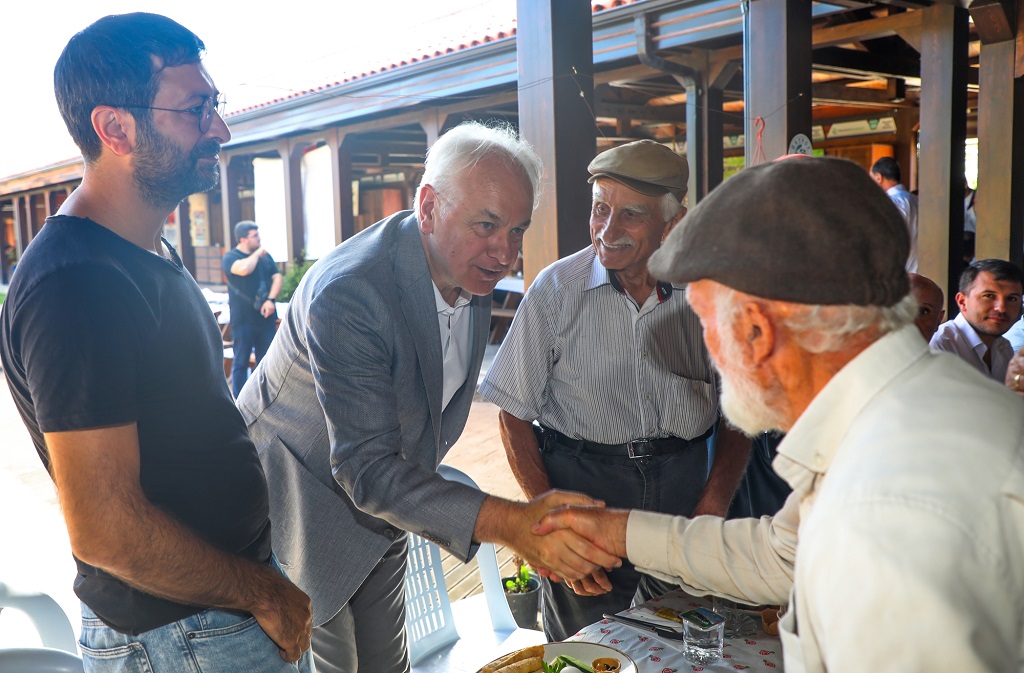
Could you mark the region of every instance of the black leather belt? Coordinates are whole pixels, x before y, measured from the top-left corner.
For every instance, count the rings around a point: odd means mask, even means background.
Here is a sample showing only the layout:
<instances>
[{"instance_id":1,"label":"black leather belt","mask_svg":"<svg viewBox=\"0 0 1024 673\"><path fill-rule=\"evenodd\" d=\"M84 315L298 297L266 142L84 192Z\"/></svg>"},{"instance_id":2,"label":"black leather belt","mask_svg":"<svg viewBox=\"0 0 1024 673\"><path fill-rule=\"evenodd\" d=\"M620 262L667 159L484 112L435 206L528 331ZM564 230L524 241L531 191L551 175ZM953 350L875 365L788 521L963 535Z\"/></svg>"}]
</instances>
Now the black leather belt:
<instances>
[{"instance_id":1,"label":"black leather belt","mask_svg":"<svg viewBox=\"0 0 1024 673\"><path fill-rule=\"evenodd\" d=\"M556 430L539 426L535 426L539 441L543 443L549 442L558 444L568 448L581 449L586 452L600 455L619 456L625 455L631 458L665 455L684 450L696 443L706 440L712 434L714 423L702 435L689 440L676 437L656 438L643 438L632 440L623 444L612 445L593 442L568 436Z\"/></svg>"}]
</instances>

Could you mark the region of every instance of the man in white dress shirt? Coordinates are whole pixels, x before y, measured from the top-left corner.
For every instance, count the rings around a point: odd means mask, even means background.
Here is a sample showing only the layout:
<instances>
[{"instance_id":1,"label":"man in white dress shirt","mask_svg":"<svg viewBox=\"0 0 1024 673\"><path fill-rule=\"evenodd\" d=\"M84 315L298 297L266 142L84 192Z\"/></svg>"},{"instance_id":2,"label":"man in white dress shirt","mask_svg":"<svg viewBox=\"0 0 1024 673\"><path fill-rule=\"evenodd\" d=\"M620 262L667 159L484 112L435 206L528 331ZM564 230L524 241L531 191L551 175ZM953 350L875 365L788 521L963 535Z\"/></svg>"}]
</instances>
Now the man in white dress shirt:
<instances>
[{"instance_id":1,"label":"man in white dress shirt","mask_svg":"<svg viewBox=\"0 0 1024 673\"><path fill-rule=\"evenodd\" d=\"M987 259L974 262L962 273L956 298L960 313L953 319L942 324L930 341L931 348L955 354L989 377L1001 383L1005 379L1008 363L1013 355L1013 348L1004 335L1021 316L1022 270L1013 263L997 259Z\"/></svg>"},{"instance_id":2,"label":"man in white dress shirt","mask_svg":"<svg viewBox=\"0 0 1024 673\"><path fill-rule=\"evenodd\" d=\"M701 320L708 349L722 376L722 406L729 420L749 434L772 428L787 432L772 466L794 489L776 516L725 521L708 515L690 519L643 511L569 509L546 516L534 530L537 535L566 525L649 573L676 579L691 590L758 604L788 602L790 608L780 623L786 671L1020 671L1024 628L1024 403L958 359L929 350L912 321L918 309L902 266L910 243L899 214L856 165L836 158L813 158L748 168L724 183L699 204L650 261L656 277L688 285L687 296Z\"/></svg>"},{"instance_id":3,"label":"man in white dress shirt","mask_svg":"<svg viewBox=\"0 0 1024 673\"><path fill-rule=\"evenodd\" d=\"M919 206L918 197L906 189L901 183L901 170L899 164L891 157L882 157L873 164L870 170L871 177L886 193L903 216L910 238L910 248L905 268L909 272L916 272L918 265L918 216Z\"/></svg>"}]
</instances>

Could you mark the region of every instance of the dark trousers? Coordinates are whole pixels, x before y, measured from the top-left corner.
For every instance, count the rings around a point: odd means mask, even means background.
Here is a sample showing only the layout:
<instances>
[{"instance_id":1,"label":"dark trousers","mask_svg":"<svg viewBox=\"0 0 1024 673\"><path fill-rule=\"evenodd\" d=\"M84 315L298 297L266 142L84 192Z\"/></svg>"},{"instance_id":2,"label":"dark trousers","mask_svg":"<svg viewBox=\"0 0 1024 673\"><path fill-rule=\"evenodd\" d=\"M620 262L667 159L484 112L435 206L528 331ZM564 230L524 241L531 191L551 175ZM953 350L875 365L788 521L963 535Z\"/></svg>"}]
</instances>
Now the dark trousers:
<instances>
[{"instance_id":1,"label":"dark trousers","mask_svg":"<svg viewBox=\"0 0 1024 673\"><path fill-rule=\"evenodd\" d=\"M542 445L541 454L553 488L582 492L605 501L610 508L640 509L679 515L691 515L705 484L708 468L707 439L694 439L682 450L667 455L629 458L626 454L611 456L588 453L584 447L569 447L549 441ZM622 566L608 573L614 589L610 592L596 597L579 596L564 584L542 580L541 608L544 632L550 641L561 641L577 633L582 627L600 620L605 612L619 612L631 606L635 596L640 602L674 588L638 571L625 559Z\"/></svg>"},{"instance_id":2,"label":"dark trousers","mask_svg":"<svg viewBox=\"0 0 1024 673\"><path fill-rule=\"evenodd\" d=\"M250 356L255 350L255 361L257 365L268 350L276 331L276 319L261 319L260 322L251 324L231 325L233 360L231 374L231 382L233 394L237 398L248 377Z\"/></svg>"}]
</instances>

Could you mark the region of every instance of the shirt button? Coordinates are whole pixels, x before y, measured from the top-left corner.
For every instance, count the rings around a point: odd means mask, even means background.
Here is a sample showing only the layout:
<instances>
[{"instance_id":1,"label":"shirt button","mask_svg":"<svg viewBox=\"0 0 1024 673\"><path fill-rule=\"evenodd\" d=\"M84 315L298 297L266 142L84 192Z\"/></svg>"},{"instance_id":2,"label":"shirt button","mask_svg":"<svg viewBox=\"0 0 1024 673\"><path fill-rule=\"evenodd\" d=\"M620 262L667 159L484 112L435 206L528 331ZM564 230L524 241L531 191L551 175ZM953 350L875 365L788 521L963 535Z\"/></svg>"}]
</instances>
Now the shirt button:
<instances>
[{"instance_id":1,"label":"shirt button","mask_svg":"<svg viewBox=\"0 0 1024 673\"><path fill-rule=\"evenodd\" d=\"M390 528L389 528L384 531L385 537L386 537L390 540L394 540L395 538L395 533L394 529Z\"/></svg>"}]
</instances>

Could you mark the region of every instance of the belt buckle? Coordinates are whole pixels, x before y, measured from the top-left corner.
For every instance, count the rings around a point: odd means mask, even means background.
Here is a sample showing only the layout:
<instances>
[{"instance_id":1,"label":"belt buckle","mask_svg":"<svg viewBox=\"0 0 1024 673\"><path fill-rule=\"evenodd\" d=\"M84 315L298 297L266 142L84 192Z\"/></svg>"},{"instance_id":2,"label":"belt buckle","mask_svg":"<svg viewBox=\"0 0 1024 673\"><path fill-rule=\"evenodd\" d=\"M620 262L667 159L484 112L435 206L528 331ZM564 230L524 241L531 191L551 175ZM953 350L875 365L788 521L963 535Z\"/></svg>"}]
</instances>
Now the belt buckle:
<instances>
[{"instance_id":1,"label":"belt buckle","mask_svg":"<svg viewBox=\"0 0 1024 673\"><path fill-rule=\"evenodd\" d=\"M629 458L634 459L638 457L635 450L635 446L642 445L645 447L650 447L651 443L651 439L647 438L642 438L627 442L627 454ZM639 457L643 457L647 455L648 451L643 451Z\"/></svg>"}]
</instances>

